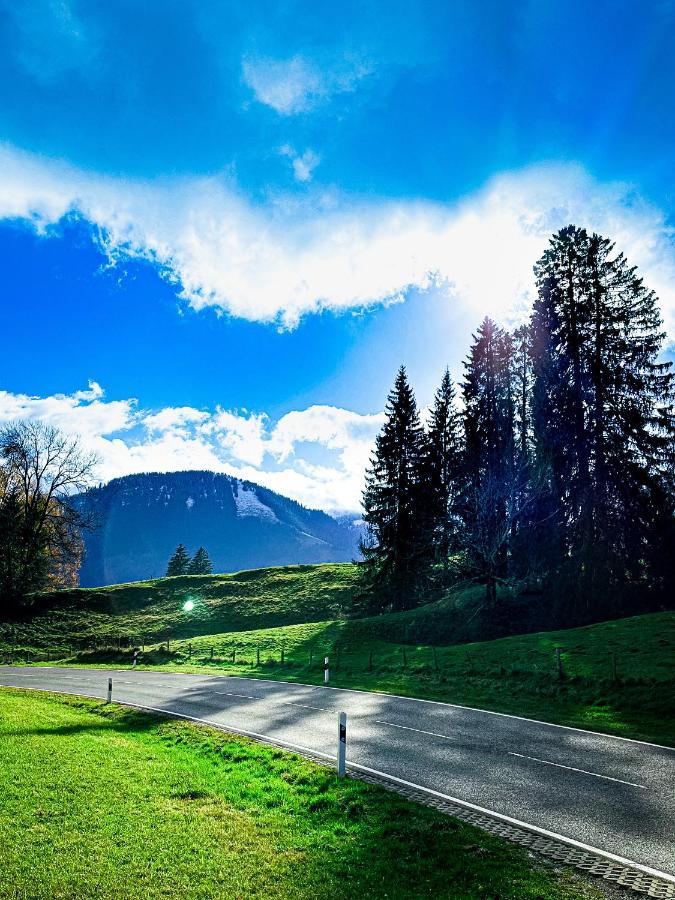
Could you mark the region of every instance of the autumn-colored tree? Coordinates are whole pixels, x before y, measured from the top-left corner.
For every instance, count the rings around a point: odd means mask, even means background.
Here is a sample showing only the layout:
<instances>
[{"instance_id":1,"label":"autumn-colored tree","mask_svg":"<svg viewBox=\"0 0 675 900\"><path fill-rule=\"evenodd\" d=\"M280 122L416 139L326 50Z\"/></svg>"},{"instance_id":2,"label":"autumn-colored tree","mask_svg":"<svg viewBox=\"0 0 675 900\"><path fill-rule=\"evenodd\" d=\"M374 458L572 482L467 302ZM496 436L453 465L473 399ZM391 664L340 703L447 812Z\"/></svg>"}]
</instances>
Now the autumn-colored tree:
<instances>
[{"instance_id":1,"label":"autumn-colored tree","mask_svg":"<svg viewBox=\"0 0 675 900\"><path fill-rule=\"evenodd\" d=\"M26 602L31 593L49 587L73 586L76 582L82 551L81 530L93 525L81 512L73 497L89 485L97 462L96 457L82 449L79 441L40 421L28 421L7 425L0 432L0 599L10 608Z\"/></svg>"}]
</instances>

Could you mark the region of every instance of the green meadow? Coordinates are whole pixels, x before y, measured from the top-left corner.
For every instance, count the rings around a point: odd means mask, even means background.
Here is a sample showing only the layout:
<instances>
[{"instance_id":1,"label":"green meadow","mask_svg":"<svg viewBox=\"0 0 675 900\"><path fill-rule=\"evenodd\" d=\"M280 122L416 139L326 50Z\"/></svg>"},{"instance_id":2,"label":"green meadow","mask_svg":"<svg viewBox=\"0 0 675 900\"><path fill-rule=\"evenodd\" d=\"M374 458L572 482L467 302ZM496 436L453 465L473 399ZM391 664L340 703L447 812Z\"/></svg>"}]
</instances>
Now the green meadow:
<instances>
[{"instance_id":1,"label":"green meadow","mask_svg":"<svg viewBox=\"0 0 675 900\"><path fill-rule=\"evenodd\" d=\"M381 788L350 779L338 779L332 770L285 752L205 727L164 719L96 701L0 689L0 897L44 900L79 898L273 898L418 897L573 900L601 898L600 892L573 874L556 870L522 850L433 810L410 803Z\"/></svg>"}]
</instances>

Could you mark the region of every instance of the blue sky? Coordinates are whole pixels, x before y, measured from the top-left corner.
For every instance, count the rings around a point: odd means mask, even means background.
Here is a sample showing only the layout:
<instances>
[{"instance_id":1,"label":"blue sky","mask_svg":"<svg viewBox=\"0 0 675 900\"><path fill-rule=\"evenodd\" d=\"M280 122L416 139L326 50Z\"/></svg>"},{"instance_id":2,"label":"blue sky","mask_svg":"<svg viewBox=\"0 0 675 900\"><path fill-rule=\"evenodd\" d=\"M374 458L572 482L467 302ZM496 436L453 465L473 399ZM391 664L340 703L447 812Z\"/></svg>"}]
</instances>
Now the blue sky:
<instances>
[{"instance_id":1,"label":"blue sky","mask_svg":"<svg viewBox=\"0 0 675 900\"><path fill-rule=\"evenodd\" d=\"M74 2L70 0L0 0L0 254L4 342L0 366L0 419L39 415L77 433L100 454L102 478L133 471L208 466L257 480L309 504L335 510L357 509L362 471L396 367L406 362L422 404L428 403L447 363L458 378L470 333L486 312L509 324L522 318L531 298L531 266L552 230L573 221L613 236L661 297L669 336L675 334L674 188L675 3L342 3Z\"/></svg>"}]
</instances>

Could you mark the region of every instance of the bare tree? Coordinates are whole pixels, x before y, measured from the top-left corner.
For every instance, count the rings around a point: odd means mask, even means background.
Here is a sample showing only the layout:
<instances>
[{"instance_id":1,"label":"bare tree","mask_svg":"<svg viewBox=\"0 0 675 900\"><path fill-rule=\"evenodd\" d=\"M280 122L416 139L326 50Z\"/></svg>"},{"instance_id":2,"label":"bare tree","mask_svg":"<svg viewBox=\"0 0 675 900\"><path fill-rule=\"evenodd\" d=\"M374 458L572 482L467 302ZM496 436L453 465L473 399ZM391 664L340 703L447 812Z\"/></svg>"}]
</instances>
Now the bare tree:
<instances>
[{"instance_id":1,"label":"bare tree","mask_svg":"<svg viewBox=\"0 0 675 900\"><path fill-rule=\"evenodd\" d=\"M82 549L81 530L92 525L73 502L73 496L90 486L97 461L96 456L83 450L78 439L64 434L58 429L40 421L11 423L0 430L0 505L7 511L0 539L0 554L6 558L0 562L0 589L5 597L18 602L31 592L51 584L58 586L75 583Z\"/></svg>"}]
</instances>

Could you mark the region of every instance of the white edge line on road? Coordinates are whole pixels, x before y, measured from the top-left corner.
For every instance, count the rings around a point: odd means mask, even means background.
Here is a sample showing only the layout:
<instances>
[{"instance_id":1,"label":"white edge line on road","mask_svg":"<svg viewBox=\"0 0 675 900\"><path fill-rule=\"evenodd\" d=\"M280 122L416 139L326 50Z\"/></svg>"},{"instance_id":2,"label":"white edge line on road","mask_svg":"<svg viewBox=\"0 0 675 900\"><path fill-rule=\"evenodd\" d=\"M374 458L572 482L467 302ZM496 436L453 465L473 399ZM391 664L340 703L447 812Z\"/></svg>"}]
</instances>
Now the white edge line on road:
<instances>
[{"instance_id":1,"label":"white edge line on road","mask_svg":"<svg viewBox=\"0 0 675 900\"><path fill-rule=\"evenodd\" d=\"M476 712L550 727L578 732L596 737L648 746L674 753L675 748L652 742L570 726L522 716L447 702L394 694L381 691L368 691L361 689L354 689L318 684L311 684L271 679L264 679L238 675L224 675L205 673L183 673L171 671L155 672L155 674L176 675L195 678L233 678L244 681L252 681L271 684L281 684L318 690L329 690L370 695L380 697L404 700L412 702L430 704ZM40 666L39 669L70 669L76 671L98 671L103 673L116 670L98 669L94 667ZM138 672L153 673L146 669ZM8 666L6 668L19 668Z\"/></svg>"},{"instance_id":2,"label":"white edge line on road","mask_svg":"<svg viewBox=\"0 0 675 900\"><path fill-rule=\"evenodd\" d=\"M356 763L348 762L348 767L383 778L411 789L419 791L460 806L492 817L509 824L558 841L666 881L675 885L675 876L565 836L463 800L405 780L393 775ZM227 731L261 740L266 743L271 742L293 750L324 758L331 761L337 758L333 755L251 731L162 708L146 706L129 702L114 701L119 705L160 713L176 718L197 722L219 730ZM35 688L29 688L39 692L63 694L73 696L72 692ZM104 699L96 697L92 699Z\"/></svg>"},{"instance_id":3,"label":"white edge line on road","mask_svg":"<svg viewBox=\"0 0 675 900\"><path fill-rule=\"evenodd\" d=\"M648 789L645 785L634 783L613 777L583 769L546 760L511 751L507 751L508 755L538 762L544 764L588 775L642 789Z\"/></svg>"}]
</instances>

